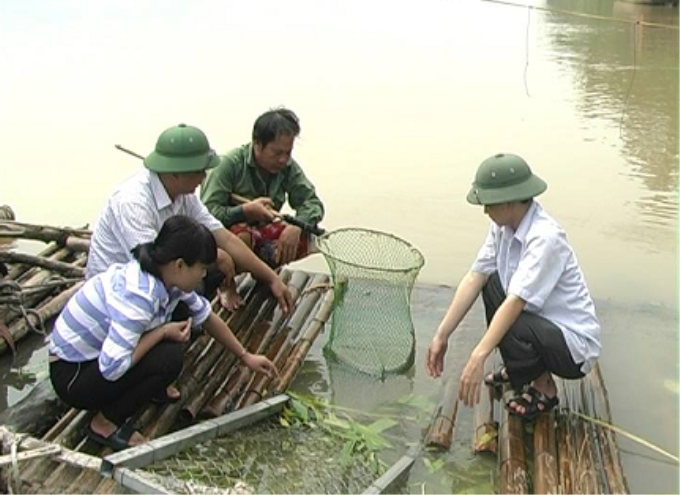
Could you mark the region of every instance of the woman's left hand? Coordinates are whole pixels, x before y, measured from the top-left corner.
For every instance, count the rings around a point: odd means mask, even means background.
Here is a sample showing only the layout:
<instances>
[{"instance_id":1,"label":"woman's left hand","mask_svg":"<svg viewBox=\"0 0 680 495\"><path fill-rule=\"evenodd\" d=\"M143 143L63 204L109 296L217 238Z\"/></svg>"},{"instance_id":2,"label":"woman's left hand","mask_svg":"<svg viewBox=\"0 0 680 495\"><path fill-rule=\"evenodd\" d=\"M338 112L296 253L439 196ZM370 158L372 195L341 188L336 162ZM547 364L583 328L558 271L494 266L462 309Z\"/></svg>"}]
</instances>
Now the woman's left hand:
<instances>
[{"instance_id":1,"label":"woman's left hand","mask_svg":"<svg viewBox=\"0 0 680 495\"><path fill-rule=\"evenodd\" d=\"M469 358L467 363L462 372L459 383L458 398L467 406L473 406L479 402L483 377L484 365L486 359L485 355L478 354L473 351Z\"/></svg>"},{"instance_id":2,"label":"woman's left hand","mask_svg":"<svg viewBox=\"0 0 680 495\"><path fill-rule=\"evenodd\" d=\"M278 371L275 365L266 357L261 355L253 354L247 352L241 358L243 362L250 369L255 372L263 373L270 378L278 377Z\"/></svg>"}]
</instances>

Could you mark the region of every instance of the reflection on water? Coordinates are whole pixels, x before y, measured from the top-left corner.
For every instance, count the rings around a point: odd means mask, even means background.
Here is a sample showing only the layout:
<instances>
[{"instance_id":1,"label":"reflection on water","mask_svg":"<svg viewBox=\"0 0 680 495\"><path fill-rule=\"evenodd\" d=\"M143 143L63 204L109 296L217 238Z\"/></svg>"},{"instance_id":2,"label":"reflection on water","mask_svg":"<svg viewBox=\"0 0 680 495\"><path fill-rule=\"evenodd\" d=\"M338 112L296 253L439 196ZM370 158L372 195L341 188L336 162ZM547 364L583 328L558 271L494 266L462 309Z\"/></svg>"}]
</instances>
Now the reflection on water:
<instances>
[{"instance_id":1,"label":"reflection on water","mask_svg":"<svg viewBox=\"0 0 680 495\"><path fill-rule=\"evenodd\" d=\"M567 20L565 14L550 14L546 29L552 48L552 56L573 78L577 96L575 107L582 117L583 127L594 128L602 122L619 130L617 137L621 140L620 154L628 166L620 172L643 184L647 191L635 200L646 222L674 233L678 214L678 12L675 8L638 5L620 1L583 2L567 1L551 1L548 5L620 19L630 19L632 22L617 22L577 17ZM639 25L634 21L658 23L668 27ZM563 29L567 22L570 28Z\"/></svg>"},{"instance_id":2,"label":"reflection on water","mask_svg":"<svg viewBox=\"0 0 680 495\"><path fill-rule=\"evenodd\" d=\"M184 120L203 128L221 153L248 140L253 119L268 107L285 104L301 115L303 132L294 154L317 187L328 209L325 228L364 227L390 232L415 244L427 260L418 282L455 284L469 267L489 225L481 210L464 203L477 164L496 151L513 151L524 156L550 186L541 201L566 230L582 264L603 322L603 366L616 422L677 454L678 413L677 408L678 30L581 17L471 0L386 1L256 0L241 2L167 0L162 2L63 2L4 0L0 3L0 107L0 204L11 204L22 221L77 226L93 222L114 186L139 169L140 163L114 150L115 142L147 154L161 130ZM417 355L413 376L373 388L339 375L317 353L298 377L298 383L316 393L348 402L355 387L375 407L407 391L436 401L442 384L424 376L422 361L430 337L451 299L432 305L426 300L417 327ZM528 3L606 17L636 19L678 26L678 9L608 0L536 0ZM677 492L677 470L645 458L645 450L629 443L624 461L634 492ZM467 322L452 342L449 365L460 367L483 326L480 316ZM461 439L446 466L464 471L469 442ZM23 382L7 386L5 369L0 401L15 401ZM297 266L318 271L327 269L321 258L310 259ZM459 411L459 432L469 431L470 413ZM421 422L407 425L408 439L420 439ZM441 492L461 486L435 477ZM430 479L422 463L415 474Z\"/></svg>"}]
</instances>

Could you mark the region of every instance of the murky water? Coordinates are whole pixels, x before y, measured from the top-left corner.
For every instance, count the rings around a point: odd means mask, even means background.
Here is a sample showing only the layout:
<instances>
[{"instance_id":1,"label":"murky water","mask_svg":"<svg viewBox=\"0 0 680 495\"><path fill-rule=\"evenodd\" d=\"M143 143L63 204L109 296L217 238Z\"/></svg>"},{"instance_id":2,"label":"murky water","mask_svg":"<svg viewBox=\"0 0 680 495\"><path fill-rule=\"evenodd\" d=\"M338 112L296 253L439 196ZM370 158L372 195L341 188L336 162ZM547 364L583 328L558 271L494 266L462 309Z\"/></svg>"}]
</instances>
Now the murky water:
<instances>
[{"instance_id":1,"label":"murky water","mask_svg":"<svg viewBox=\"0 0 680 495\"><path fill-rule=\"evenodd\" d=\"M146 155L163 129L183 121L203 128L220 153L248 140L254 118L269 107L284 104L298 112L304 128L294 154L317 187L328 208L326 229L357 226L391 232L415 244L427 258L419 282L455 285L473 259L489 223L480 210L467 204L464 198L479 161L501 150L521 154L550 185L540 202L562 223L580 259L604 325L602 365L617 423L677 454L678 426L678 284L678 7L637 5L621 1L535 1L533 9L477 0L375 1L324 1L178 2L4 0L0 5L0 136L0 202L12 205L22 221L77 226L93 222L112 188L139 168L141 163L113 149L119 143ZM677 468L648 458L645 450L630 444L624 460L632 488L640 492L677 492ZM419 323L416 378L404 378L413 392L436 398L441 383L423 377L422 352L448 301L432 306L426 323ZM2 364L3 401L12 403L29 388L30 380ZM326 373L322 386L339 392L348 382ZM40 373L40 350L24 359L30 372ZM326 270L322 258L301 262L301 269ZM450 458L453 465L467 461L467 452Z\"/></svg>"}]
</instances>

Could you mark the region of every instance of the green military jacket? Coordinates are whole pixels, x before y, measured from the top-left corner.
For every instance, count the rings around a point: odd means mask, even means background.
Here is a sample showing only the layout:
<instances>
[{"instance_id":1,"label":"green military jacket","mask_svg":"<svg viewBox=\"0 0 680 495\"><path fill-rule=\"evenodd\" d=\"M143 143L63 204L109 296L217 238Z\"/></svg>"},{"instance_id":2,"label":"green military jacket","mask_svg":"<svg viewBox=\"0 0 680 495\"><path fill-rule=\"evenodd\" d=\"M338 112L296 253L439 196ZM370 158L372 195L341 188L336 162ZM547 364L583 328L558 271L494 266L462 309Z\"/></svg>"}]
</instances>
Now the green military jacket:
<instances>
[{"instance_id":1,"label":"green military jacket","mask_svg":"<svg viewBox=\"0 0 680 495\"><path fill-rule=\"evenodd\" d=\"M201 188L201 199L211 213L227 227L237 223L247 221L241 206L230 197L232 193L251 199L262 197L268 197L272 199L275 209L280 211L287 199L298 220L312 224L320 223L324 214L324 207L317 195L314 186L306 177L298 163L291 159L286 167L277 174L269 176L258 169L253 156L251 143L232 150L221 158L221 163L210 171Z\"/></svg>"}]
</instances>

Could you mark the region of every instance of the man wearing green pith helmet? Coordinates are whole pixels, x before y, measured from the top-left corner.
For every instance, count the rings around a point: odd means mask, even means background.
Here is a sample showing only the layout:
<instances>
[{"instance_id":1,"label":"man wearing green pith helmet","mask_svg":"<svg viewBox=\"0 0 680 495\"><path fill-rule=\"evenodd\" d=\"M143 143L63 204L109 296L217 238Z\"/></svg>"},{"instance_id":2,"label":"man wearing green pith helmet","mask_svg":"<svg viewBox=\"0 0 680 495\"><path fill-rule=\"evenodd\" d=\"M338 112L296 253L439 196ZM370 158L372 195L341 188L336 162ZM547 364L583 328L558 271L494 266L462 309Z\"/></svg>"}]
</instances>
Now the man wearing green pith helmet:
<instances>
[{"instance_id":1,"label":"man wearing green pith helmet","mask_svg":"<svg viewBox=\"0 0 680 495\"><path fill-rule=\"evenodd\" d=\"M485 160L479 167L467 199L469 203L482 206L492 221L488 234L470 270L459 283L452 301L430 344L426 360L426 369L431 376L438 377L442 374L449 336L458 326L477 298L482 293L488 329L470 355L459 380L458 397L467 406L478 403L482 383L495 388L508 383L519 393L505 404L510 413L528 421L558 405L557 390L552 374L568 379L581 379L592 369L600 353L600 327L585 279L564 231L534 198L546 190L547 184L535 174L521 157L511 154L497 154ZM483 377L485 360L497 346L504 364L498 369Z\"/></svg>"},{"instance_id":2,"label":"man wearing green pith helmet","mask_svg":"<svg viewBox=\"0 0 680 495\"><path fill-rule=\"evenodd\" d=\"M211 215L195 194L196 189L205 178L207 170L219 164L219 158L209 144L207 137L200 129L183 124L164 130L157 141L155 150L144 159L145 168L119 186L109 199L94 228L87 267L88 278L104 271L113 263L125 263L132 260L131 252L134 247L154 240L165 220L177 214L189 216L207 227L214 235L218 248L217 269L206 278L205 296L211 298L221 282L224 290L235 291L233 280L236 271L250 271L255 278L267 285L283 310L288 311L292 303L291 294L273 270L260 260L234 235L222 226L221 222Z\"/></svg>"}]
</instances>

